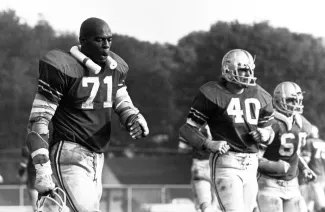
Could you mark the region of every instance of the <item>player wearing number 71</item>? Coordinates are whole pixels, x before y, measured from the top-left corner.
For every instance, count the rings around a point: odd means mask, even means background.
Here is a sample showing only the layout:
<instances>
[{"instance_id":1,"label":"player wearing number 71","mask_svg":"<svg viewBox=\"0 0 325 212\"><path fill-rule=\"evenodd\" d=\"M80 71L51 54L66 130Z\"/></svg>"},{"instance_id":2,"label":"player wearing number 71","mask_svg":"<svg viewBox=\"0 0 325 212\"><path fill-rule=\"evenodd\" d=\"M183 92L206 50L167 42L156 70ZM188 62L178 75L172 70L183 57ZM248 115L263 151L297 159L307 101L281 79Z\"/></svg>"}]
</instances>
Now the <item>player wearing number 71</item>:
<instances>
[{"instance_id":1,"label":"player wearing number 71","mask_svg":"<svg viewBox=\"0 0 325 212\"><path fill-rule=\"evenodd\" d=\"M256 178L258 163L258 144L262 143L267 146L273 140L273 131L271 127L271 122L273 118L273 113L272 99L270 94L256 84L256 76L254 78L255 60L248 51L240 49L234 49L225 54L222 60L221 67L221 77L216 81L209 82L200 87L199 91L193 102L186 122L179 130L180 136L197 148L201 149L205 149L211 152L210 157L211 177L219 204L220 211L235 212L252 212L256 202L256 198L258 187ZM212 140L206 137L198 130L207 122L212 136ZM214 210L202 208L202 212Z\"/></svg>"},{"instance_id":2,"label":"player wearing number 71","mask_svg":"<svg viewBox=\"0 0 325 212\"><path fill-rule=\"evenodd\" d=\"M33 104L29 120L28 133L26 141L36 168L36 179L35 186L40 195L52 194L41 200L39 204L43 212L50 211L61 211L66 198L68 207L71 211L100 211L99 206L102 190L101 178L104 161L104 152L107 148L110 140L111 126L111 111L117 112L121 123L129 132L133 139L137 139L148 135L149 131L144 117L140 114L138 109L134 106L126 89L125 80L129 68L126 62L116 54L110 51L113 36L108 24L103 20L96 18L90 18L81 23L79 40L81 45L71 48L71 53L58 50L49 51L41 58L39 64L39 70L38 89ZM53 135L50 143L48 143L48 125L51 120L53 124ZM53 197L57 201L48 201ZM55 182L52 181L52 171ZM61 189L54 188L57 186Z\"/></svg>"},{"instance_id":3,"label":"player wearing number 71","mask_svg":"<svg viewBox=\"0 0 325 212\"><path fill-rule=\"evenodd\" d=\"M303 111L303 94L300 87L296 83L290 82L282 82L274 89L273 102L276 111L274 122L272 125L275 135L273 142L266 148L263 157L260 159L259 170L261 174L258 180L259 187L258 198L258 204L260 212L306 212L304 201L299 191L298 176L299 170L309 180L314 180L316 176L309 168L300 155L300 150L306 143L306 137L311 131L311 124L301 115Z\"/></svg>"}]
</instances>

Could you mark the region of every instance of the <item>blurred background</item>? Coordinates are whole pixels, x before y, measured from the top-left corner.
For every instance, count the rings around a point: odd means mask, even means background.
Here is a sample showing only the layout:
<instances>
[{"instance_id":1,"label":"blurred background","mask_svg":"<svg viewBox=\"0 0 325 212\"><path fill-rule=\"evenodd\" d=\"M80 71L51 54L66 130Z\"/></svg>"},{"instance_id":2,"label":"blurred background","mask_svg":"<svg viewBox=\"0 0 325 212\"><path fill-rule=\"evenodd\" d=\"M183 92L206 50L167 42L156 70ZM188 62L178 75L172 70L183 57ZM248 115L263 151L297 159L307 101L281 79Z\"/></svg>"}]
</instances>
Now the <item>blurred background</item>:
<instances>
[{"instance_id":1,"label":"blurred background","mask_svg":"<svg viewBox=\"0 0 325 212\"><path fill-rule=\"evenodd\" d=\"M38 60L45 52L54 48L59 48L67 51L78 42L78 32L80 25L86 18L95 16L106 20L114 32L112 50L121 56L130 66L127 81L128 90L135 104L147 119L150 129L150 136L140 140L132 140L126 132L121 130L115 116L110 150L106 154L106 163L103 175L104 187L102 211L130 212L141 211L145 204L169 204L176 201L187 201L192 199L190 180L191 156L177 153L178 139L178 129L185 121L192 100L201 85L208 81L215 80L220 74L221 59L226 52L234 48L242 48L257 56L255 74L258 79L258 83L271 93L277 84L283 81L294 81L305 91L304 100L305 109L304 114L308 120L319 127L321 138L325 129L325 94L325 50L324 43L325 29L321 20L325 19L320 0L289 0L285 1L273 0L230 0L226 1L216 0L170 0L160 1L140 0L136 1L128 0L57 1L39 0L32 1L14 0L8 1L0 0L0 143L0 172L2 179L0 189L0 206L29 205L24 185L20 185L17 176L20 158L20 148L24 142L27 121L37 85Z\"/></svg>"}]
</instances>

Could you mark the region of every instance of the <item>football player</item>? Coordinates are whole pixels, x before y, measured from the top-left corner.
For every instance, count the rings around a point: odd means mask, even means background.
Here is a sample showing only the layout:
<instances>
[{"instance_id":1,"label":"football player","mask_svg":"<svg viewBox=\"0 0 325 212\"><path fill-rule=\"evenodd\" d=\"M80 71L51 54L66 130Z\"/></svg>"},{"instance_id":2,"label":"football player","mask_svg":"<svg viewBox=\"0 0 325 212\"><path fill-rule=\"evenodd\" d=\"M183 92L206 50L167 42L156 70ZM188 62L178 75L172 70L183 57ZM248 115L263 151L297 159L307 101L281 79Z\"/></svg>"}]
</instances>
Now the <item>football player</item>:
<instances>
[{"instance_id":1,"label":"football player","mask_svg":"<svg viewBox=\"0 0 325 212\"><path fill-rule=\"evenodd\" d=\"M36 205L38 194L37 190L35 189L35 185L36 171L34 166L32 162L32 159L28 150L27 146L24 146L21 150L21 157L20 166L18 170L18 176L21 184L22 183L26 183L27 190L32 207L34 212L38 211L36 209Z\"/></svg>"},{"instance_id":2,"label":"football player","mask_svg":"<svg viewBox=\"0 0 325 212\"><path fill-rule=\"evenodd\" d=\"M211 183L210 170L209 161L209 157L210 153L207 151L200 150L196 148L191 147L189 143L183 138L179 136L179 150L184 153L191 152L193 158L192 162L191 173L191 183L194 195L195 209L196 207L197 212L211 212L215 211L216 203L216 198L213 187ZM208 125L206 125L199 129L207 138L212 139L212 137Z\"/></svg>"},{"instance_id":3,"label":"football player","mask_svg":"<svg viewBox=\"0 0 325 212\"><path fill-rule=\"evenodd\" d=\"M315 204L311 204L316 212L325 212L325 183L325 141L319 138L319 131L316 125L312 125L311 135L307 137L307 146L303 149L307 152L306 156L309 152L310 159L308 164L311 170L317 175L317 179L313 182L307 184L301 185L308 188L309 194L306 201L309 202L311 201ZM307 189L302 189L305 190Z\"/></svg>"},{"instance_id":4,"label":"football player","mask_svg":"<svg viewBox=\"0 0 325 212\"><path fill-rule=\"evenodd\" d=\"M258 158L257 154L259 150L258 144L261 143L268 145L273 140L273 131L271 127L271 121L273 118L273 112L272 99L270 94L256 84L256 77L254 77L255 61L250 53L245 50L239 49L235 49L226 53L221 62L221 77L216 81L209 82L200 87L199 91L193 102L186 122L179 130L181 136L198 149L208 150L212 153L210 157L211 177L218 202L218 209L222 211L233 212L252 212L256 202L256 198L258 186L256 178L258 163ZM213 139L206 138L199 129L206 124L208 124Z\"/></svg>"},{"instance_id":5,"label":"football player","mask_svg":"<svg viewBox=\"0 0 325 212\"><path fill-rule=\"evenodd\" d=\"M283 82L276 86L273 96L273 103L275 110L275 118L272 126L275 136L273 141L264 151L263 159L259 165L259 169L260 175L258 180L259 186L258 196L257 200L260 212L302 212L301 203L303 199L299 190L299 186L297 177L298 173L298 166L306 179L310 180L314 180L316 176L309 168L300 155L301 148L306 142L306 138L311 129L311 124L301 115L303 111L303 93L298 85L292 82ZM272 170L264 165L269 165L266 161L280 164Z\"/></svg>"},{"instance_id":6,"label":"football player","mask_svg":"<svg viewBox=\"0 0 325 212\"><path fill-rule=\"evenodd\" d=\"M102 190L102 183L101 179L104 160L104 152L107 148L110 140L111 128L111 116L112 110L118 114L121 123L129 132L132 138L137 139L148 135L149 131L146 121L139 111L133 104L126 88L125 81L129 67L123 59L111 51L112 35L111 30L106 22L97 18L88 18L81 24L79 38L80 46L71 49L69 53L58 50L49 51L39 60L39 70L38 89L34 99L28 125L29 133L25 139L36 169L36 178L35 187L40 194L46 196L43 200L47 200L51 197L56 197L56 201L49 202L41 201L44 211L57 211L54 203L60 203L57 208L61 210L66 196L68 208L72 211L100 211L99 207ZM53 125L53 132L51 142L48 142L48 125L51 120ZM55 180L52 180L52 172Z\"/></svg>"}]
</instances>

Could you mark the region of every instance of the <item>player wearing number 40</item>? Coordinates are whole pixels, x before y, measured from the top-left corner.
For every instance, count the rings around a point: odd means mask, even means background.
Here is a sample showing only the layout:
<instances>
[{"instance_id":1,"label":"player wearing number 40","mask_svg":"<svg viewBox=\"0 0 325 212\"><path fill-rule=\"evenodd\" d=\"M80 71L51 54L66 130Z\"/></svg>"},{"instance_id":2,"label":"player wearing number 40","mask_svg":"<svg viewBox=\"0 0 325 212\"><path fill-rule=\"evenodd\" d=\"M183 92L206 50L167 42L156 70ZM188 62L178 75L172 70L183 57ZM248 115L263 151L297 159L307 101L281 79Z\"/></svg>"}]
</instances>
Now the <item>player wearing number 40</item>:
<instances>
[{"instance_id":1,"label":"player wearing number 40","mask_svg":"<svg viewBox=\"0 0 325 212\"><path fill-rule=\"evenodd\" d=\"M306 138L310 133L312 128L310 123L301 115L303 111L303 93L301 89L296 83L290 82L284 82L275 87L273 98L273 104L276 111L274 122L272 125L275 135L273 142L264 149L264 155L260 158L259 169L260 175L258 180L259 188L257 201L260 212L306 212L306 206L299 189L298 176L299 170L308 181L314 180L317 177L300 155L301 148L306 144Z\"/></svg>"},{"instance_id":2,"label":"player wearing number 40","mask_svg":"<svg viewBox=\"0 0 325 212\"><path fill-rule=\"evenodd\" d=\"M207 150L211 152L210 156L211 178L218 201L219 211L246 212L252 212L255 206L258 186L256 178L258 165L259 142L268 145L273 139L273 132L271 125L274 113L272 103L272 96L256 84L256 77L254 76L255 60L250 53L245 50L239 49L234 49L225 54L221 63L221 77L215 81L209 82L201 86L191 106L186 123L182 125L179 131L181 137L195 147L201 149ZM198 130L207 123L212 136L212 140L206 137ZM212 208L202 208L202 212L213 211Z\"/></svg>"},{"instance_id":3,"label":"player wearing number 40","mask_svg":"<svg viewBox=\"0 0 325 212\"><path fill-rule=\"evenodd\" d=\"M122 125L128 130L133 139L137 139L148 135L149 131L145 119L133 104L126 88L125 81L129 68L126 62L116 54L110 51L113 36L108 24L103 20L96 18L89 18L82 23L80 29L79 46L71 48L70 53L57 50L50 51L41 58L39 64L39 70L38 89L33 104L29 120L28 131L26 142L36 168L36 178L35 187L41 195L52 194L40 200L38 205L44 211L61 211L65 204L65 200L70 211L100 211L99 206L102 190L101 178L104 161L104 152L107 148L110 140L111 128L111 116L112 110L118 114ZM50 143L48 143L48 125L51 120L53 124L53 134ZM53 174L54 183L52 179L52 170ZM56 201L50 200L55 197Z\"/></svg>"}]
</instances>

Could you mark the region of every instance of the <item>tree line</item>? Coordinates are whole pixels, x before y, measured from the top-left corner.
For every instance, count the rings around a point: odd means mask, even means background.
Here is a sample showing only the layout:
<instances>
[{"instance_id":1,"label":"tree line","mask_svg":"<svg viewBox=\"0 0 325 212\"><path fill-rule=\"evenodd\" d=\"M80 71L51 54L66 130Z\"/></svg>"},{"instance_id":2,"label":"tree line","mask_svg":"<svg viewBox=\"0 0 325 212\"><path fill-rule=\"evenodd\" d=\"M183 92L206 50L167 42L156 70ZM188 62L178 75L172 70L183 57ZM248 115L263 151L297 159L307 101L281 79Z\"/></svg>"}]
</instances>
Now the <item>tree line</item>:
<instances>
[{"instance_id":1,"label":"tree line","mask_svg":"<svg viewBox=\"0 0 325 212\"><path fill-rule=\"evenodd\" d=\"M165 43L153 43L141 41L133 37L118 34L114 35L111 49L122 57L128 64L130 68L127 79L128 90L135 104L147 119L150 129L150 136L140 141L132 140L125 131L120 130L118 119L114 115L112 146L161 149L177 147L178 128L184 123L191 103L199 87L206 82L217 79L220 74L221 60L224 54L231 49L242 48L247 50L256 56L256 65L255 74L258 78L257 82L272 94L273 90L277 84L283 81L293 81L300 85L305 92L304 97L304 114L310 121L318 126L322 136L325 129L325 114L323 110L325 103L325 96L322 92L325 88L325 50L322 38L317 38L309 34L291 32L286 28L274 28L267 22L262 22L249 25L235 22L215 22L208 31L194 31L182 37L176 45ZM8 148L19 148L23 144L26 133L26 126L34 95L37 87L38 61L41 56L50 49L57 48L67 51L78 42L77 34L69 33L58 34L46 20L41 20L33 27L23 23L12 9L0 12L0 105L1 118L0 123L0 135L1 149Z\"/></svg>"}]
</instances>

